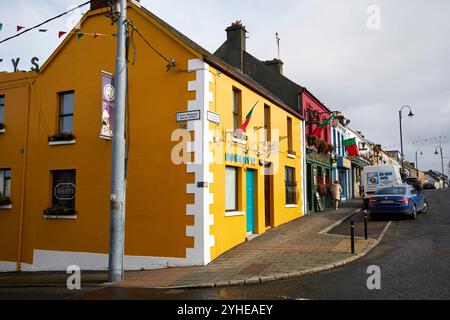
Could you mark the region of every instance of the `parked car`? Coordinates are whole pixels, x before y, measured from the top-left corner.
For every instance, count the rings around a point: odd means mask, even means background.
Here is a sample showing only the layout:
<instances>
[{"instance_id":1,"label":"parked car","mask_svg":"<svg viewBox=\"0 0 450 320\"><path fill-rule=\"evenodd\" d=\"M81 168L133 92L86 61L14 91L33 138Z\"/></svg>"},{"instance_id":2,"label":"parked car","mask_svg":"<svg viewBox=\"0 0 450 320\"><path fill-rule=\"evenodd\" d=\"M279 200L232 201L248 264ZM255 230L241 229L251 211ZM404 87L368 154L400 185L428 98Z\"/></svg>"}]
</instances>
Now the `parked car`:
<instances>
[{"instance_id":1,"label":"parked car","mask_svg":"<svg viewBox=\"0 0 450 320\"><path fill-rule=\"evenodd\" d=\"M369 204L369 213L372 218L375 218L384 214L397 214L406 215L413 219L417 218L417 212L427 213L428 209L428 204L422 191L415 188L414 186L406 184L398 184L400 185L395 185L379 187L375 193L370 199Z\"/></svg>"},{"instance_id":2,"label":"parked car","mask_svg":"<svg viewBox=\"0 0 450 320\"><path fill-rule=\"evenodd\" d=\"M433 184L435 183L427 182L425 184L424 182L423 188L426 189L436 189L436 186Z\"/></svg>"},{"instance_id":3,"label":"parked car","mask_svg":"<svg viewBox=\"0 0 450 320\"><path fill-rule=\"evenodd\" d=\"M413 186L414 187L418 190L423 190L423 186L420 180L416 177L407 177L406 179L406 183Z\"/></svg>"}]
</instances>

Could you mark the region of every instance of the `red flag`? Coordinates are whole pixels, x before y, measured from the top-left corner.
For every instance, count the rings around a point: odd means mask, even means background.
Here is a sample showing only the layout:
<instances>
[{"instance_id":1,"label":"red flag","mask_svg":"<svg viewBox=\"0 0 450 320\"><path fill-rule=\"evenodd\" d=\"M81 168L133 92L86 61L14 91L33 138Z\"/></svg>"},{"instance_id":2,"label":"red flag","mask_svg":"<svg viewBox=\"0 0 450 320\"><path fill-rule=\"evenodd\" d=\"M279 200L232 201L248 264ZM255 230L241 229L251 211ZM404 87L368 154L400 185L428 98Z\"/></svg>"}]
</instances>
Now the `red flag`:
<instances>
[{"instance_id":1,"label":"red flag","mask_svg":"<svg viewBox=\"0 0 450 320\"><path fill-rule=\"evenodd\" d=\"M58 38L60 38L68 32L63 31L59 31L58 36Z\"/></svg>"},{"instance_id":2,"label":"red flag","mask_svg":"<svg viewBox=\"0 0 450 320\"><path fill-rule=\"evenodd\" d=\"M25 28L25 27L18 25L17 26L17 32L24 28Z\"/></svg>"}]
</instances>

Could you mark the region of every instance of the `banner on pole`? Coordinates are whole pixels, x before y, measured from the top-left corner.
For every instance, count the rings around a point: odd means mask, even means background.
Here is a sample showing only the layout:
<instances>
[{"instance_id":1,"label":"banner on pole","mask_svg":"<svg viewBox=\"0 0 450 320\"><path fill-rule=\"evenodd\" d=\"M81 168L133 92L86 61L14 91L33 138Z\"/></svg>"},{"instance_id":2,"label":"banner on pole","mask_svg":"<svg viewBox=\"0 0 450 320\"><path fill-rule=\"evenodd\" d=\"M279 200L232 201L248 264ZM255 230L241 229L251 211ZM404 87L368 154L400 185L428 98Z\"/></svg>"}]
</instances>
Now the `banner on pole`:
<instances>
[{"instance_id":1,"label":"banner on pole","mask_svg":"<svg viewBox=\"0 0 450 320\"><path fill-rule=\"evenodd\" d=\"M113 117L114 113L114 100L115 96L114 79L113 75L102 71L102 122L100 138L111 140L113 137L113 127L114 121Z\"/></svg>"}]
</instances>

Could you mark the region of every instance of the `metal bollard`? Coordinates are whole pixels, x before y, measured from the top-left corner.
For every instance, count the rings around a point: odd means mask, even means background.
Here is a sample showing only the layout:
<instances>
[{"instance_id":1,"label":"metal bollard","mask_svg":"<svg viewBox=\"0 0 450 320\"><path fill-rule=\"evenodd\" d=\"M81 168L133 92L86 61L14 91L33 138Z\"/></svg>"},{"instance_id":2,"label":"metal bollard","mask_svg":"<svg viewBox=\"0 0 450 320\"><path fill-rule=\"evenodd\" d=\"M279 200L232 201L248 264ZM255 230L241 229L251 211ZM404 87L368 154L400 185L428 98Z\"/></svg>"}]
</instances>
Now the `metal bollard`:
<instances>
[{"instance_id":1,"label":"metal bollard","mask_svg":"<svg viewBox=\"0 0 450 320\"><path fill-rule=\"evenodd\" d=\"M351 253L354 254L355 254L355 249L354 228L355 228L354 223L355 222L351 221Z\"/></svg>"},{"instance_id":2,"label":"metal bollard","mask_svg":"<svg viewBox=\"0 0 450 320\"><path fill-rule=\"evenodd\" d=\"M364 210L364 228L365 238L367 241L368 237L368 215L367 210Z\"/></svg>"}]
</instances>

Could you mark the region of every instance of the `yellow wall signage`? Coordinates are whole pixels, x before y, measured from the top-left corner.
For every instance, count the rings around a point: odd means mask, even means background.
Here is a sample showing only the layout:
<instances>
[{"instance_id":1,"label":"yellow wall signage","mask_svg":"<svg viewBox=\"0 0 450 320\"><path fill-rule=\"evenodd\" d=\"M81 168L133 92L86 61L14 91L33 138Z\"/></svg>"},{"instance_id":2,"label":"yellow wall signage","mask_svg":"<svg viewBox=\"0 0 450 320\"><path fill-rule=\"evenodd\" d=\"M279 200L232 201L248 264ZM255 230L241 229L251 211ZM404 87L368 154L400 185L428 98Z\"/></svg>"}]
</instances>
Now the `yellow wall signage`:
<instances>
[{"instance_id":1,"label":"yellow wall signage","mask_svg":"<svg viewBox=\"0 0 450 320\"><path fill-rule=\"evenodd\" d=\"M256 159L252 157L244 156L236 154L226 153L225 154L225 160L229 162L233 162L243 164L256 165Z\"/></svg>"}]
</instances>

